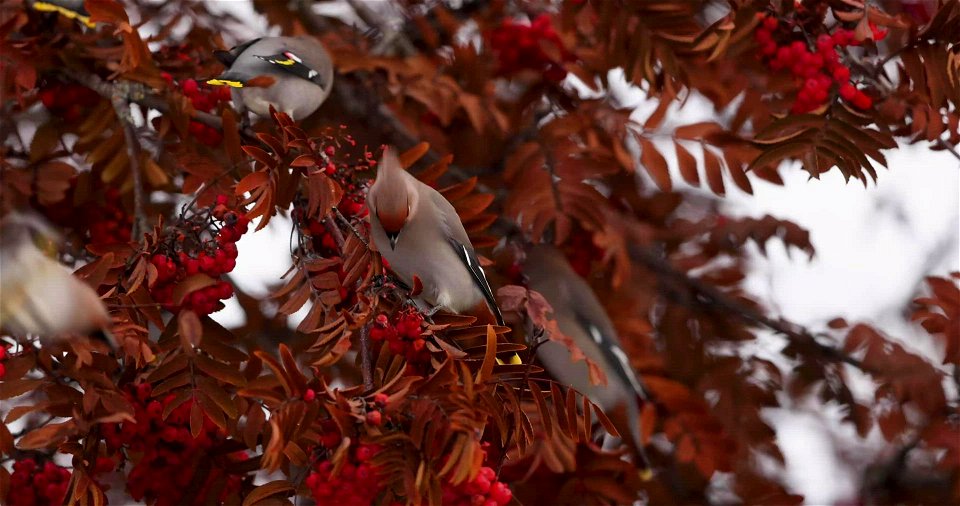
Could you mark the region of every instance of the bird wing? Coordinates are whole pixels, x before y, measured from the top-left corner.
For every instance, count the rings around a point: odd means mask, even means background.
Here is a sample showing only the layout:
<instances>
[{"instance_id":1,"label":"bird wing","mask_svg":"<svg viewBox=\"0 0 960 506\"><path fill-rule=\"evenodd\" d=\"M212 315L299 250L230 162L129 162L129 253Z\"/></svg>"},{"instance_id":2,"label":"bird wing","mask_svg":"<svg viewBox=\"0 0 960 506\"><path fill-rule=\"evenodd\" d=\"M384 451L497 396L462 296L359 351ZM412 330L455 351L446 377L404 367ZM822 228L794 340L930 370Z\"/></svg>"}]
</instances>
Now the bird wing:
<instances>
[{"instance_id":1,"label":"bird wing","mask_svg":"<svg viewBox=\"0 0 960 506\"><path fill-rule=\"evenodd\" d=\"M312 68L304 63L302 59L292 51L287 50L281 53L266 56L256 55L256 57L279 67L284 70L309 81L313 82L325 90L329 83L325 82L323 74L317 70Z\"/></svg>"},{"instance_id":2,"label":"bird wing","mask_svg":"<svg viewBox=\"0 0 960 506\"><path fill-rule=\"evenodd\" d=\"M255 38L233 47L229 51L219 50L214 51L214 55L221 63L227 67L232 66L236 59L251 46L261 40L263 38Z\"/></svg>"},{"instance_id":3,"label":"bird wing","mask_svg":"<svg viewBox=\"0 0 960 506\"><path fill-rule=\"evenodd\" d=\"M480 290L483 296L496 318L498 325L504 325L504 321L488 281L476 255L472 248L465 245L456 239L451 237L448 241L460 260L468 270L475 284Z\"/></svg>"},{"instance_id":4,"label":"bird wing","mask_svg":"<svg viewBox=\"0 0 960 506\"><path fill-rule=\"evenodd\" d=\"M574 305L574 316L577 322L593 339L594 343L613 370L612 372L622 381L629 385L641 399L647 399L646 391L634 371L626 354L623 350L616 335L604 330L590 318L582 314L583 305Z\"/></svg>"}]
</instances>

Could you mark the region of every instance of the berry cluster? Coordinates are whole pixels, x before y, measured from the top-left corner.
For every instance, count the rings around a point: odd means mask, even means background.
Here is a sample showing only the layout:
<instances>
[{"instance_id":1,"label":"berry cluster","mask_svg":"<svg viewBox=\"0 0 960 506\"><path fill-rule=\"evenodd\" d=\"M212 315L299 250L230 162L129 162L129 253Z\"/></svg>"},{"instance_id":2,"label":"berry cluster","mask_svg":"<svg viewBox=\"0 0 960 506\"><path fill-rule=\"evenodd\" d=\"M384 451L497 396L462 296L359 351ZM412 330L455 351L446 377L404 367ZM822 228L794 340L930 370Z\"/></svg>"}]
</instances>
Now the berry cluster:
<instances>
[{"instance_id":1,"label":"berry cluster","mask_svg":"<svg viewBox=\"0 0 960 506\"><path fill-rule=\"evenodd\" d=\"M317 504L334 504L367 505L372 504L382 490L381 477L376 466L370 464L370 460L383 449L379 446L371 444L360 444L348 455L347 459L336 476L332 476L333 464L328 460L320 461L307 477L305 482Z\"/></svg>"},{"instance_id":2,"label":"berry cluster","mask_svg":"<svg viewBox=\"0 0 960 506\"><path fill-rule=\"evenodd\" d=\"M512 492L506 484L496 480L496 473L491 467L483 466L473 480L455 486L449 483L444 484L442 491L442 504L450 506L504 506L512 500Z\"/></svg>"},{"instance_id":3,"label":"berry cluster","mask_svg":"<svg viewBox=\"0 0 960 506\"><path fill-rule=\"evenodd\" d=\"M104 193L104 202L101 206L92 202L86 209L86 221L89 226L89 235L90 243L94 245L107 245L128 243L131 239L131 232L133 221L133 216L127 213L122 206L119 189L110 187Z\"/></svg>"},{"instance_id":4,"label":"berry cluster","mask_svg":"<svg viewBox=\"0 0 960 506\"><path fill-rule=\"evenodd\" d=\"M500 75L509 75L525 69L541 72L548 81L559 82L566 77L567 72L561 64L574 59L572 54L566 50L554 28L550 16L543 14L534 18L529 25L521 24L510 18L504 19L500 26L491 31L488 36L491 48L498 57ZM560 62L556 60L544 51L544 43L552 46L558 49Z\"/></svg>"},{"instance_id":5,"label":"berry cluster","mask_svg":"<svg viewBox=\"0 0 960 506\"><path fill-rule=\"evenodd\" d=\"M38 96L45 107L52 113L68 121L76 121L82 117L85 109L97 104L101 97L90 88L76 84L56 83L39 91Z\"/></svg>"},{"instance_id":6,"label":"berry cluster","mask_svg":"<svg viewBox=\"0 0 960 506\"><path fill-rule=\"evenodd\" d=\"M212 208L194 215L191 219L187 219L183 230L177 233L173 241L162 246L166 253L158 251L149 259L157 271L157 278L151 289L152 297L167 310L175 312L182 308L191 309L199 315L206 315L223 308L220 302L233 296L233 287L227 281L219 280L214 284L195 290L184 295L181 302L173 300L174 290L178 284L191 276L203 274L215 280L235 269L238 251L236 243L248 229L250 220L244 215L228 209L226 196L220 195ZM213 221L218 221L223 225L211 239L208 229Z\"/></svg>"},{"instance_id":7,"label":"berry cluster","mask_svg":"<svg viewBox=\"0 0 960 506\"><path fill-rule=\"evenodd\" d=\"M382 409L387 406L388 396L382 393L379 393L375 395L372 403L368 403L368 411L366 412L365 421L368 424L375 426L380 426L383 422L383 416Z\"/></svg>"},{"instance_id":8,"label":"berry cluster","mask_svg":"<svg viewBox=\"0 0 960 506\"><path fill-rule=\"evenodd\" d=\"M852 31L838 27L833 33L818 35L813 51L804 40L793 40L794 34L790 24L766 13L758 13L759 24L754 34L760 57L770 69L775 71L786 70L791 73L798 87L796 99L791 109L792 113L807 113L820 107L831 101L831 94L835 84L837 93L844 101L861 110L871 109L874 101L851 82L851 73L849 68L841 62L839 51L849 46L859 45ZM878 40L885 36L887 32L878 30L874 26L874 38Z\"/></svg>"},{"instance_id":9,"label":"berry cluster","mask_svg":"<svg viewBox=\"0 0 960 506\"><path fill-rule=\"evenodd\" d=\"M374 154L366 149L355 161L343 156L337 163L332 160L338 151L337 146L344 144L355 145L355 141L342 131L344 126L340 130L325 135L326 145L322 151L329 161L322 169L324 173L338 183L344 193L337 206L340 213L349 219L366 217L369 211L366 206L366 196L369 180L361 175L374 172L377 163ZM293 212L293 217L300 226L302 232L311 238L314 252L324 257L331 257L340 255L335 239L330 233L323 218L307 216L304 212L306 201L297 205Z\"/></svg>"},{"instance_id":10,"label":"berry cluster","mask_svg":"<svg viewBox=\"0 0 960 506\"><path fill-rule=\"evenodd\" d=\"M210 112L223 102L229 102L231 98L230 88L226 86L216 86L202 85L193 79L186 79L179 83L180 90L191 102L194 109L198 111ZM189 133L200 142L208 146L214 147L219 145L223 139L221 133L218 129L191 119L188 128ZM165 72L161 75L170 85L175 86L174 77L170 74Z\"/></svg>"},{"instance_id":11,"label":"berry cluster","mask_svg":"<svg viewBox=\"0 0 960 506\"><path fill-rule=\"evenodd\" d=\"M205 504L207 493L215 481L227 479L218 499L222 503L230 494L239 490L243 477L236 475L225 476L222 466L214 466L199 492L191 498L182 497L197 472L196 463L225 440L225 433L207 417L203 417L203 427L196 439L190 432L190 415L193 399L174 408L165 420L162 415L175 398L175 394L168 394L162 400L151 399L151 385L143 383L129 389L123 394L133 406L135 422L126 422L103 425L103 432L108 451L114 453L124 450L126 455L134 464L127 476L127 490L131 497L138 501L145 500L158 505ZM243 451L228 456L231 461L239 461L247 459Z\"/></svg>"},{"instance_id":12,"label":"berry cluster","mask_svg":"<svg viewBox=\"0 0 960 506\"><path fill-rule=\"evenodd\" d=\"M55 203L44 206L43 213L52 222L60 227L72 229L86 240L85 244L98 247L128 243L131 239L133 216L125 210L120 192L116 187L104 187L97 182L90 194L98 196L79 205L74 202L78 179L74 178L63 199Z\"/></svg>"},{"instance_id":13,"label":"berry cluster","mask_svg":"<svg viewBox=\"0 0 960 506\"><path fill-rule=\"evenodd\" d=\"M61 467L50 461L45 462L42 466L32 458L28 458L14 462L13 472L10 478L8 497L4 503L13 506L41 506L61 504L66 494L71 474L68 469Z\"/></svg>"},{"instance_id":14,"label":"berry cluster","mask_svg":"<svg viewBox=\"0 0 960 506\"><path fill-rule=\"evenodd\" d=\"M395 314L392 323L386 314L381 314L376 317L370 332L371 339L375 341L384 341L393 353L405 357L409 365L416 367L429 364L430 360L430 353L426 346L426 340L422 333L423 316L416 310L410 308L399 311Z\"/></svg>"},{"instance_id":15,"label":"berry cluster","mask_svg":"<svg viewBox=\"0 0 960 506\"><path fill-rule=\"evenodd\" d=\"M6 372L6 367L4 363L7 359L9 354L8 349L8 345L0 342L0 380L4 379Z\"/></svg>"}]
</instances>

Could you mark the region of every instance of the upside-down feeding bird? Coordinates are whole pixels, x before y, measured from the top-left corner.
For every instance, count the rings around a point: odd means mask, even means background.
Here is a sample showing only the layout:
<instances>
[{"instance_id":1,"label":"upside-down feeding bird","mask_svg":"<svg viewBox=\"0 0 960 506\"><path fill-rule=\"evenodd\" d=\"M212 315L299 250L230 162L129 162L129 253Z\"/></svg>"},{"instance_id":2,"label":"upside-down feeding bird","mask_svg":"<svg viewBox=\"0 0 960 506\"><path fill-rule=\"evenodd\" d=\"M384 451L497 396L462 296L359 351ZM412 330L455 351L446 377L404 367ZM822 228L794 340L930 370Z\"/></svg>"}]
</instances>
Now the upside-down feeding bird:
<instances>
[{"instance_id":1,"label":"upside-down feeding bird","mask_svg":"<svg viewBox=\"0 0 960 506\"><path fill-rule=\"evenodd\" d=\"M333 64L330 55L316 38L305 36L292 37L267 37L254 39L234 47L228 51L216 51L215 56L228 68L219 77L205 81L212 85L230 86L235 102L261 116L268 116L271 105L277 111L285 113L295 120L303 119L318 109L331 93L334 75ZM273 83L265 86L247 86L253 79L260 76L273 78Z\"/></svg>"}]
</instances>

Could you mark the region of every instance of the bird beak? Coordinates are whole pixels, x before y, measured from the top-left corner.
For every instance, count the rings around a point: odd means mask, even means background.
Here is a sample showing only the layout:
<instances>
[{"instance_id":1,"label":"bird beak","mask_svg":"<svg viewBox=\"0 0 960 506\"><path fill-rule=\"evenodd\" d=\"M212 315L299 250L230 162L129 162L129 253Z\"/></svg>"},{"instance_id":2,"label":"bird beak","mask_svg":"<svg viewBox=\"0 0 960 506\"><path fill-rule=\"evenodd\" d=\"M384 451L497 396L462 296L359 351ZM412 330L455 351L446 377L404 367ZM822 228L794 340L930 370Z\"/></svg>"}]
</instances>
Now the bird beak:
<instances>
[{"instance_id":1,"label":"bird beak","mask_svg":"<svg viewBox=\"0 0 960 506\"><path fill-rule=\"evenodd\" d=\"M399 237L400 233L399 231L395 232L386 232L386 234L388 238L390 243L391 249L395 250L395 247Z\"/></svg>"}]
</instances>

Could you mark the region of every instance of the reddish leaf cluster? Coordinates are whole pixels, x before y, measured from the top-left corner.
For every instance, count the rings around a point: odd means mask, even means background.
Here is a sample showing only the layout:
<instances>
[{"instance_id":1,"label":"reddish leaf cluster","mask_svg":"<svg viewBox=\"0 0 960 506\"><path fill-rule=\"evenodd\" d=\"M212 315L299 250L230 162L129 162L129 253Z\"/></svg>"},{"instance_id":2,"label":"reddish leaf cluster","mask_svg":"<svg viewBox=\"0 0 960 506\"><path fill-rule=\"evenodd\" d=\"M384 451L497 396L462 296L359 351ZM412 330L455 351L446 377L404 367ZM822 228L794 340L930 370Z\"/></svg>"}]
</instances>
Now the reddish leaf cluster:
<instances>
[{"instance_id":1,"label":"reddish leaf cluster","mask_svg":"<svg viewBox=\"0 0 960 506\"><path fill-rule=\"evenodd\" d=\"M130 494L151 503L279 504L312 495L320 502L503 505L514 495L523 503L705 503L733 497L746 504L794 504L804 500L771 470L786 465L766 411L817 398L837 407L862 440L836 440L838 453L873 444L882 452L867 470L850 463L861 503L958 503L957 394L947 381L959 362L957 280L933 277L913 316L946 351L942 365L867 324L809 331L778 318L745 284L754 250L776 240L812 255L810 236L796 224L770 217L726 220L715 197L673 188L678 179L722 197L732 185L749 194L758 179L782 185L783 160L796 160L814 178L832 169L866 183L901 142L951 149L958 144L960 0L943 1L922 14L891 1L732 2L720 11L707 1L539 1L397 3L407 17L399 24L357 4L359 17L384 37L372 42L352 24L316 14L305 2L252 1L274 32L320 38L333 56L337 75L330 98L314 116L295 122L282 112L242 123L225 87L212 89L192 79L221 72L214 52L245 40L228 15L192 0L144 1L86 0L92 24L79 24L67 11L42 12L42 2L7 2L0 6L0 44L3 54L0 202L8 210L41 209L68 238L59 258L101 296L113 322L114 352L82 336L3 336L18 348L0 359L0 452L47 451L74 462L65 504L103 504L107 498L97 473L111 469ZM370 242L365 195L383 144L398 146L404 168L445 196L460 217L509 322L503 326L478 326L473 317L437 312L428 318L410 308L424 287L397 284ZM555 381L528 346L552 338L578 357L573 341L555 338L571 315L551 311L547 296L504 283L523 280L522 249L539 242L554 242L594 291L619 336L626 362L649 389L639 413L605 412L588 397ZM208 316L233 289L223 277L235 265L236 242L255 218L261 228L286 213L293 217L292 268L267 298L237 292L245 323L226 329ZM618 432L623 415L638 415L639 442L654 470L644 474L623 452L602 449L600 434ZM694 95L720 113L692 124L677 124L675 111ZM643 91L652 108L648 116L619 99L614 76ZM755 355L770 330L787 342L770 360ZM0 465L0 501L13 502L11 470ZM593 92L557 85L569 72Z\"/></svg>"}]
</instances>

